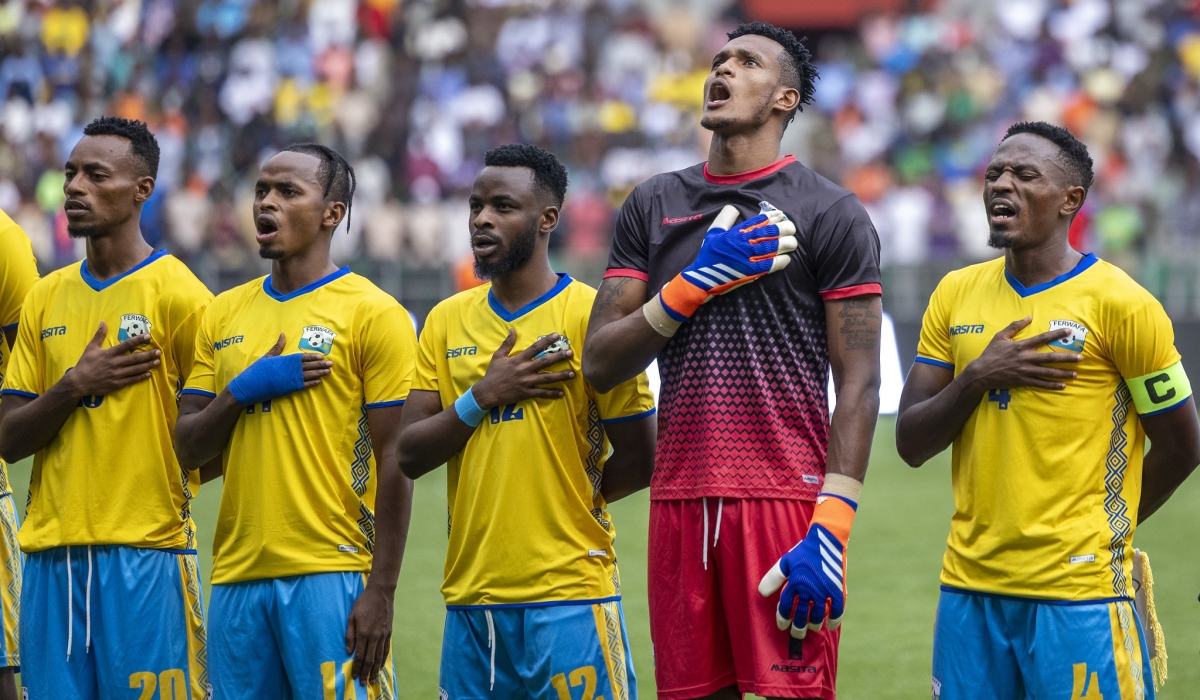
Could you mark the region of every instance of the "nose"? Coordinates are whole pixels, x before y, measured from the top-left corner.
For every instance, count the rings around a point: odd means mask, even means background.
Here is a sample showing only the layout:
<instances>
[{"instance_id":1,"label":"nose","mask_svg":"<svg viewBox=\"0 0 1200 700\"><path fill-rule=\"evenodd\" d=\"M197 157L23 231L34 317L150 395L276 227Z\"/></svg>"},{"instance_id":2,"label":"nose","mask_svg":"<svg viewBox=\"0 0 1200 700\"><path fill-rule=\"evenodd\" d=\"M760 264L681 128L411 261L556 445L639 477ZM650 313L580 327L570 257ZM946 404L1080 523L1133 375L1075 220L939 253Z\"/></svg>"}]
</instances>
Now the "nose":
<instances>
[{"instance_id":1,"label":"nose","mask_svg":"<svg viewBox=\"0 0 1200 700\"><path fill-rule=\"evenodd\" d=\"M276 199L275 191L272 189L267 192L257 203L260 210L278 211L278 203Z\"/></svg>"},{"instance_id":2,"label":"nose","mask_svg":"<svg viewBox=\"0 0 1200 700\"><path fill-rule=\"evenodd\" d=\"M471 224L474 230L494 229L494 224L490 215L490 208L485 206L480 208L479 212L475 214L471 217Z\"/></svg>"},{"instance_id":3,"label":"nose","mask_svg":"<svg viewBox=\"0 0 1200 700\"><path fill-rule=\"evenodd\" d=\"M78 172L64 180L63 191L68 197L81 196L86 194L81 182L83 176L82 172Z\"/></svg>"},{"instance_id":4,"label":"nose","mask_svg":"<svg viewBox=\"0 0 1200 700\"><path fill-rule=\"evenodd\" d=\"M1004 171L1000 175L994 182L990 183L992 192L1013 192L1015 183L1014 176L1008 171Z\"/></svg>"}]
</instances>

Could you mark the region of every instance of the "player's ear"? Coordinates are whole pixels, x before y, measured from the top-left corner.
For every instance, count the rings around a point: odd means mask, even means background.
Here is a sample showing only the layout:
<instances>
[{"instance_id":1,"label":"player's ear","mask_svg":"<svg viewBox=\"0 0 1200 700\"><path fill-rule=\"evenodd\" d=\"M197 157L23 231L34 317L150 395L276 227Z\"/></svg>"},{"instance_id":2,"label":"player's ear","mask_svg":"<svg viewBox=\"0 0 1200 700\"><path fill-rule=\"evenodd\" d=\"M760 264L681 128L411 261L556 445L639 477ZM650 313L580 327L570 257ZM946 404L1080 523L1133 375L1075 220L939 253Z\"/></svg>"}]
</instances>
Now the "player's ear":
<instances>
[{"instance_id":1,"label":"player's ear","mask_svg":"<svg viewBox=\"0 0 1200 700\"><path fill-rule=\"evenodd\" d=\"M1072 186L1067 189L1060 210L1060 214L1066 217L1074 216L1082 207L1086 197L1086 190L1081 186Z\"/></svg>"},{"instance_id":2,"label":"player's ear","mask_svg":"<svg viewBox=\"0 0 1200 700\"><path fill-rule=\"evenodd\" d=\"M543 208L539 218L539 233L547 235L556 229L559 221L560 210L558 206L551 205Z\"/></svg>"},{"instance_id":3,"label":"player's ear","mask_svg":"<svg viewBox=\"0 0 1200 700\"><path fill-rule=\"evenodd\" d=\"M781 84L776 88L775 105L775 109L784 114L790 114L799 106L800 100L800 94L798 89Z\"/></svg>"},{"instance_id":4,"label":"player's ear","mask_svg":"<svg viewBox=\"0 0 1200 700\"><path fill-rule=\"evenodd\" d=\"M155 180L152 176L146 175L137 179L136 183L134 196L135 202L141 204L146 202L153 194L155 187Z\"/></svg>"},{"instance_id":5,"label":"player's ear","mask_svg":"<svg viewBox=\"0 0 1200 700\"><path fill-rule=\"evenodd\" d=\"M322 224L331 230L335 229L340 223L345 216L347 208L345 203L335 201L326 205Z\"/></svg>"}]
</instances>

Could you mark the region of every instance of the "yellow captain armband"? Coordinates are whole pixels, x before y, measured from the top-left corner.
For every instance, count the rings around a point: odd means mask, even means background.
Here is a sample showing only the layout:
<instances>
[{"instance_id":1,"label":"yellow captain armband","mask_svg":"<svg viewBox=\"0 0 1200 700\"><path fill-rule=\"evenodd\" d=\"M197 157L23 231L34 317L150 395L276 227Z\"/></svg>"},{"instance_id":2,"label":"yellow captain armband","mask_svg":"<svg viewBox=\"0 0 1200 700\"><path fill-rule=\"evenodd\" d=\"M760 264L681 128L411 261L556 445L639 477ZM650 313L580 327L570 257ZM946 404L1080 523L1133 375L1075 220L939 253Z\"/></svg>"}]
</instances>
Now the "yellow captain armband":
<instances>
[{"instance_id":1,"label":"yellow captain armband","mask_svg":"<svg viewBox=\"0 0 1200 700\"><path fill-rule=\"evenodd\" d=\"M1177 407L1193 394L1191 386L1181 361L1170 367L1125 381L1132 396L1137 413L1142 416L1153 415Z\"/></svg>"}]
</instances>

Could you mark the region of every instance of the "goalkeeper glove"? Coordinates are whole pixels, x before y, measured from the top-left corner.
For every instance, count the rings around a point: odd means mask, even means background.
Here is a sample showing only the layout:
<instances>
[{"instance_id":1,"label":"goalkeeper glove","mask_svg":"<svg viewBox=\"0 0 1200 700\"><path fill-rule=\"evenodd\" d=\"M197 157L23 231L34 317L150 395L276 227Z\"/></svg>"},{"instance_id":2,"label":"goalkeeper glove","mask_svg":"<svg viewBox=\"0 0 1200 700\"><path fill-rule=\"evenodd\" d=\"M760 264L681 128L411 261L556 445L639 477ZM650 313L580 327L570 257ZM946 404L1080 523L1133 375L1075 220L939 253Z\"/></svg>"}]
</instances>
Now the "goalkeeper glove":
<instances>
[{"instance_id":1,"label":"goalkeeper glove","mask_svg":"<svg viewBox=\"0 0 1200 700\"><path fill-rule=\"evenodd\" d=\"M228 389L238 403L242 405L250 405L274 399L303 389L305 384L302 363L303 354L292 354L279 356L266 355L257 360L236 376L228 385Z\"/></svg>"},{"instance_id":2,"label":"goalkeeper glove","mask_svg":"<svg viewBox=\"0 0 1200 700\"><path fill-rule=\"evenodd\" d=\"M643 312L650 324L661 334L669 337L706 302L713 296L724 294L767 274L784 269L791 260L785 254L797 248L796 229L783 212L772 207L736 226L738 211L731 205L725 205L709 228L696 259L678 275L669 281L654 298L643 307Z\"/></svg>"},{"instance_id":3,"label":"goalkeeper glove","mask_svg":"<svg viewBox=\"0 0 1200 700\"><path fill-rule=\"evenodd\" d=\"M845 551L857 504L848 498L824 492L819 494L809 530L805 538L782 557L760 581L758 592L766 598L784 586L777 610L777 625L781 631L790 628L791 637L803 639L808 630L819 630L826 619L828 629L835 630L840 624L845 605Z\"/></svg>"}]
</instances>

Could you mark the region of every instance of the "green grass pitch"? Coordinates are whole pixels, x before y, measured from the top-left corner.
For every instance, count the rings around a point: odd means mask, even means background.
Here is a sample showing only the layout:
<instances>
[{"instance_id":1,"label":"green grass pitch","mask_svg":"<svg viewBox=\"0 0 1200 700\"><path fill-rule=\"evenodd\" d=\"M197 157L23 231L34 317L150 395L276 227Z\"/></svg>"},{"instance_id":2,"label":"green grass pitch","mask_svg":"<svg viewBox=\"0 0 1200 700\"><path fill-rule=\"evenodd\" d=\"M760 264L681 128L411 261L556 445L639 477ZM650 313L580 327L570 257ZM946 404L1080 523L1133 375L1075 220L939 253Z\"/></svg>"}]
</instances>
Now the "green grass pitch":
<instances>
[{"instance_id":1,"label":"green grass pitch","mask_svg":"<svg viewBox=\"0 0 1200 700\"><path fill-rule=\"evenodd\" d=\"M897 457L893 445L893 419L883 418L879 422L869 475L848 553L849 597L841 649L838 696L846 700L905 700L929 696L932 634L940 562L952 509L948 451L920 470L911 470ZM1161 700L1191 700L1200 690L1200 539L1200 474L1177 491L1171 502L1137 532L1136 545L1150 553L1154 566L1158 608L1167 638L1170 663L1169 680L1159 696ZM411 532L396 599L394 654L401 698L436 698L444 607L439 593L446 542L444 469L418 480ZM648 500L644 492L612 506L624 591L624 604L642 698L655 698L645 589ZM200 532L203 571L210 571L212 533L219 500L219 482L203 489L193 507ZM29 461L11 467L15 498L24 506Z\"/></svg>"}]
</instances>

